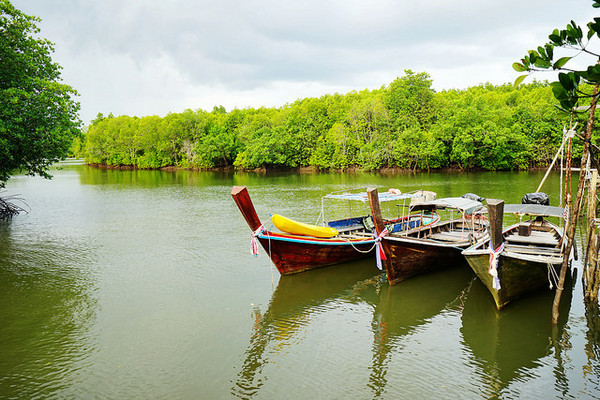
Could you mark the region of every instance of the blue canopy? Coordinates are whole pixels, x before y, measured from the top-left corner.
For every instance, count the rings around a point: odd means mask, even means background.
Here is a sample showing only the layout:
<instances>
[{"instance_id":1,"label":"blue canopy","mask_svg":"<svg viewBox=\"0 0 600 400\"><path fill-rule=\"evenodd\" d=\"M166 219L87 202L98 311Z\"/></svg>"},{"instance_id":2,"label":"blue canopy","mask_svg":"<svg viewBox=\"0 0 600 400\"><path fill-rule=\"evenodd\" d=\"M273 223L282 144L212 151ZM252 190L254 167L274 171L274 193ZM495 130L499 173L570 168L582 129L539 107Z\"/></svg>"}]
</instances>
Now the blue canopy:
<instances>
[{"instance_id":1,"label":"blue canopy","mask_svg":"<svg viewBox=\"0 0 600 400\"><path fill-rule=\"evenodd\" d=\"M397 201L409 199L417 198L425 196L433 196L435 199L435 193L429 191L419 190L413 192L401 193L393 191L379 192L378 197L380 202ZM324 198L342 200L360 201L366 204L369 200L368 197L367 192L358 192L356 193L351 193L331 194L324 196Z\"/></svg>"}]
</instances>

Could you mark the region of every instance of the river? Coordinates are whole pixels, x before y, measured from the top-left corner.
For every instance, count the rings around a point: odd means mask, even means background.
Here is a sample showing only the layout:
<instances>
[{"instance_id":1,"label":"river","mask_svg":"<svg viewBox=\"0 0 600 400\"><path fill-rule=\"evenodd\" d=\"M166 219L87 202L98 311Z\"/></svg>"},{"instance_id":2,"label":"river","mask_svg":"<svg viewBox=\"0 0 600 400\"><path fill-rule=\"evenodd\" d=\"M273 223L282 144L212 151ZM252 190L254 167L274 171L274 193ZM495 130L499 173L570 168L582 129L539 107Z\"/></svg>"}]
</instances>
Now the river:
<instances>
[{"instance_id":1,"label":"river","mask_svg":"<svg viewBox=\"0 0 600 400\"><path fill-rule=\"evenodd\" d=\"M18 195L26 201L29 211L0 226L0 398L205 399L313 399L600 398L600 325L597 310L585 310L579 277L564 293L559 326L550 326L553 292L545 291L517 301L502 312L495 311L492 298L468 268L461 267L414 278L390 287L372 259L280 277L261 248L257 259L250 254L250 231L230 196L232 185L246 185L260 217L268 224L268 213L277 213L309 223L318 220L322 195L345 188L368 187L433 190L441 197L471 193L518 203L525 192L534 192L544 172L429 173L415 174L246 173L173 171L123 171L95 169L73 161L52 170L53 180L18 175L10 180L2 195ZM558 206L559 176L551 175L543 189ZM581 277L581 262L572 264Z\"/></svg>"}]
</instances>

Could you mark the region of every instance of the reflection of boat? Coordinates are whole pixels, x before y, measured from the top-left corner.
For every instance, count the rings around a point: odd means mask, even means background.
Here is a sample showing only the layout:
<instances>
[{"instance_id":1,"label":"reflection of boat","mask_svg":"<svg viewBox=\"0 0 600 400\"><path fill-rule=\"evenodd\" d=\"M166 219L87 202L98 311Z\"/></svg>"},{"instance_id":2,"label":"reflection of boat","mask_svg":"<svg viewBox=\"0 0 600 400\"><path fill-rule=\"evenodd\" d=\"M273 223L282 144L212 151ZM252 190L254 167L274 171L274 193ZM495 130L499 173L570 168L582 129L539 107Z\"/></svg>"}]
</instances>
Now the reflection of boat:
<instances>
[{"instance_id":1,"label":"reflection of boat","mask_svg":"<svg viewBox=\"0 0 600 400\"><path fill-rule=\"evenodd\" d=\"M381 285L374 307L372 327L374 334L371 371L369 379L369 385L375 394L374 398L378 397L383 394L387 383L388 366L401 338L412 333L419 327L426 324L446 309L460 306L467 287L474 278L472 272L466 268L458 270L443 270L409 279L401 285Z\"/></svg>"},{"instance_id":2,"label":"reflection of boat","mask_svg":"<svg viewBox=\"0 0 600 400\"><path fill-rule=\"evenodd\" d=\"M253 238L258 240L282 275L290 274L310 269L341 263L373 255L376 241L373 232L372 218L370 216L354 217L327 222L323 227L313 225L297 223L289 219L275 218L280 229L285 229L292 232L276 232L265 229L256 212L249 195L245 187L236 186L232 190L231 194L247 222L253 232ZM386 221L391 231L403 230L434 222L438 219L436 215L426 215L421 214L409 215ZM386 192L384 200L389 201L399 201L424 199L431 195L436 196L431 192L418 191L407 193L398 193ZM346 195L331 195L326 197L342 200L354 200L367 202L366 194L353 193ZM307 235L315 232L324 232L320 237Z\"/></svg>"},{"instance_id":3,"label":"reflection of boat","mask_svg":"<svg viewBox=\"0 0 600 400\"><path fill-rule=\"evenodd\" d=\"M527 302L516 302L508 310L498 311L493 305L493 301L484 285L478 280L474 280L464 302L461 332L464 343L471 351L473 360L469 363L474 366L477 374L481 376L482 385L478 385L481 398L502 398L503 390L513 381L527 382L529 378L536 376L535 369L541 365L554 362L549 358L545 361L540 361L553 354L556 358L555 375L557 380L565 379L561 354L561 344L564 327L568 318L572 297L572 285L565 289L560 306L559 324L553 327L551 321L553 294L549 292L540 292L530 297ZM557 382L555 386L569 387L565 382Z\"/></svg>"},{"instance_id":4,"label":"reflection of boat","mask_svg":"<svg viewBox=\"0 0 600 400\"><path fill-rule=\"evenodd\" d=\"M502 232L502 238L503 244L495 250L497 263L490 268L490 239L482 240L463 252L464 256L473 270L490 292L495 301L497 308L501 309L513 300L523 295L545 287L555 287L564 256L563 232L559 227L543 218L549 216L563 218L563 208L531 204L509 204L504 206L504 213L513 213L519 216L532 216L536 219L514 224ZM491 273L497 274L495 278Z\"/></svg>"},{"instance_id":5,"label":"reflection of boat","mask_svg":"<svg viewBox=\"0 0 600 400\"><path fill-rule=\"evenodd\" d=\"M431 272L455 265L464 264L464 259L461 252L477 240L484 237L486 233L485 224L477 213L483 207L482 203L471 199L454 197L435 200L427 202L414 206L412 210L424 210L432 212L443 209L458 211L462 217L440 222L397 233L392 232L382 237L382 247L387 259L385 263L389 283L393 285L412 276ZM369 189L372 211L378 236L384 229L379 212L379 197L376 189Z\"/></svg>"},{"instance_id":6,"label":"reflection of boat","mask_svg":"<svg viewBox=\"0 0 600 400\"><path fill-rule=\"evenodd\" d=\"M378 281L381 274L375 269L365 268L372 263L362 260L347 263L342 273L334 268L317 269L308 274L297 274L281 277L272 297L267 310L262 314L259 309L255 309L255 329L245 354L244 360L231 393L239 398L249 398L259 392L266 379L261 375L263 368L275 359L277 350L293 343L293 337L304 327L309 324L311 315L319 314L331 304L335 304L342 298L348 299L352 290L358 283L361 287L374 288L373 282Z\"/></svg>"},{"instance_id":7,"label":"reflection of boat","mask_svg":"<svg viewBox=\"0 0 600 400\"><path fill-rule=\"evenodd\" d=\"M255 310L255 331L250 340L242 365L231 393L240 398L248 398L258 395L267 379L268 365L286 364L284 358L296 352L291 347L302 348L301 342L307 331L319 331L319 317L326 313L335 314L345 309L368 306L367 310L372 309L371 327L373 334L372 359L368 386L373 392L382 393L387 385L387 368L401 338L414 332L417 327L424 325L446 308L453 306L473 278L472 272L467 269L459 271L443 271L413 279L400 287L387 285L382 274L373 275L373 270L364 267L371 262L364 260L345 264L343 274L334 268L317 269L308 274L298 274L281 277L266 311ZM327 336L328 332L337 338L337 333L330 332L331 322L327 315L327 332L316 332L324 342L335 339ZM354 343L345 343L350 347Z\"/></svg>"}]
</instances>

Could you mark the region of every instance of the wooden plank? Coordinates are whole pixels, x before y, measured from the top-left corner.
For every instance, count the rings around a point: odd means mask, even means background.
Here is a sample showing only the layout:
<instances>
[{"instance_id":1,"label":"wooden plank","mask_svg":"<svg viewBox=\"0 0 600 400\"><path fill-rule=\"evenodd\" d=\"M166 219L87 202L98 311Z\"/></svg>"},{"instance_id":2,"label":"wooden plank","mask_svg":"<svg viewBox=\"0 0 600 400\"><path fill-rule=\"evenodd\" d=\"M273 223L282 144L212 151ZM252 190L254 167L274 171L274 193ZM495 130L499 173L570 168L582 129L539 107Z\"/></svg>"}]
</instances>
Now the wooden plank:
<instances>
[{"instance_id":1,"label":"wooden plank","mask_svg":"<svg viewBox=\"0 0 600 400\"><path fill-rule=\"evenodd\" d=\"M468 233L466 232L439 232L429 236L429 238L436 240L446 241L450 241L455 242L455 241L464 240L468 238Z\"/></svg>"},{"instance_id":2,"label":"wooden plank","mask_svg":"<svg viewBox=\"0 0 600 400\"><path fill-rule=\"evenodd\" d=\"M549 245L554 246L558 245L558 240L553 236L536 236L530 235L532 236L525 236L511 235L506 237L506 242L517 243L529 244L536 245Z\"/></svg>"}]
</instances>

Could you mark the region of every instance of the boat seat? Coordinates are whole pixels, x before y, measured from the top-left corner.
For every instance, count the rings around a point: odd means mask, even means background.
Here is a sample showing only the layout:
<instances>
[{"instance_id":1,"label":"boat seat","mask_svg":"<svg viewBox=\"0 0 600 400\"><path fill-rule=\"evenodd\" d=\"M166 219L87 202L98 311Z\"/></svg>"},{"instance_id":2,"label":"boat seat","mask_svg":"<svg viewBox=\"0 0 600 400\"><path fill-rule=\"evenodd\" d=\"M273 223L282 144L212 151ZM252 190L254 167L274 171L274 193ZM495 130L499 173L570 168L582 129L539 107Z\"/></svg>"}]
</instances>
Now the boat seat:
<instances>
[{"instance_id":1,"label":"boat seat","mask_svg":"<svg viewBox=\"0 0 600 400\"><path fill-rule=\"evenodd\" d=\"M554 247L539 247L519 245L507 243L505 247L506 251L514 252L518 253L535 254L556 256L560 255L562 252L560 248Z\"/></svg>"},{"instance_id":2,"label":"boat seat","mask_svg":"<svg viewBox=\"0 0 600 400\"><path fill-rule=\"evenodd\" d=\"M535 245L552 246L556 246L558 243L558 241L554 235L550 232L542 232L533 230L529 236L520 236L515 233L506 236L505 239L507 242L514 243Z\"/></svg>"},{"instance_id":3,"label":"boat seat","mask_svg":"<svg viewBox=\"0 0 600 400\"><path fill-rule=\"evenodd\" d=\"M463 240L467 240L470 232L466 231L462 232L451 231L447 232L440 232L430 235L429 238L436 240L442 241L455 242Z\"/></svg>"}]
</instances>

